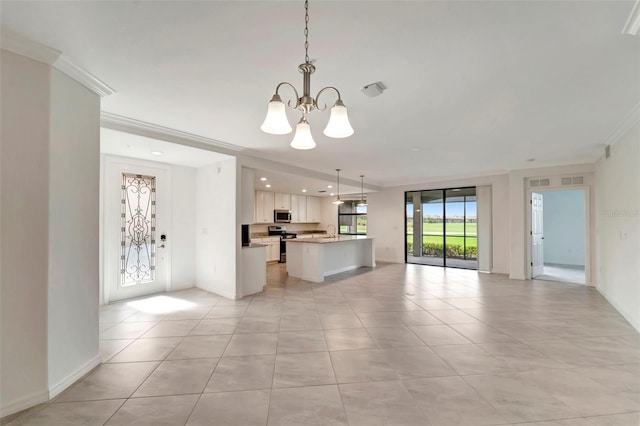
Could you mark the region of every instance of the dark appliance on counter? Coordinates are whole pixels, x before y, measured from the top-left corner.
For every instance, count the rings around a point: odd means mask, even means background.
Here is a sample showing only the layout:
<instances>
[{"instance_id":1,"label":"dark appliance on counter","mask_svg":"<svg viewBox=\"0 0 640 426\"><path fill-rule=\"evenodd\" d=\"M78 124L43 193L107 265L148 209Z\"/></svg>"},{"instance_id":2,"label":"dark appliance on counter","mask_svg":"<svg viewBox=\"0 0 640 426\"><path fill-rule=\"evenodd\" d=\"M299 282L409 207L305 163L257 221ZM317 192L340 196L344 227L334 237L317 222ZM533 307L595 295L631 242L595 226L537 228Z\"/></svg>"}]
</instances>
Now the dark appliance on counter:
<instances>
[{"instance_id":1,"label":"dark appliance on counter","mask_svg":"<svg viewBox=\"0 0 640 426\"><path fill-rule=\"evenodd\" d=\"M297 238L297 233L291 233L287 232L285 226L268 226L268 236L280 236L280 258L279 263L286 263L286 239L292 239Z\"/></svg>"},{"instance_id":2,"label":"dark appliance on counter","mask_svg":"<svg viewBox=\"0 0 640 426\"><path fill-rule=\"evenodd\" d=\"M288 210L274 210L274 223L287 223L291 222L291 212Z\"/></svg>"},{"instance_id":3,"label":"dark appliance on counter","mask_svg":"<svg viewBox=\"0 0 640 426\"><path fill-rule=\"evenodd\" d=\"M242 246L250 246L251 242L250 235L250 225L244 224L242 226L241 224L242 236Z\"/></svg>"}]
</instances>

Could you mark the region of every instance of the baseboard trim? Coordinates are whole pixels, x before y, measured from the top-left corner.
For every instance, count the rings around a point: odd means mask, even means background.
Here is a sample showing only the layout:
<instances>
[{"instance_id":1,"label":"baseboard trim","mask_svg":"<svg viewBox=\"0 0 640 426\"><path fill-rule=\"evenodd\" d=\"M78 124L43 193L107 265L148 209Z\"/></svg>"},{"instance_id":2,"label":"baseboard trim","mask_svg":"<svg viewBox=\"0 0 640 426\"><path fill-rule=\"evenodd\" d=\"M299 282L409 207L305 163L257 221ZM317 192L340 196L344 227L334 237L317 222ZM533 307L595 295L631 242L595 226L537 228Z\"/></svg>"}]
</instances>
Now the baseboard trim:
<instances>
[{"instance_id":1,"label":"baseboard trim","mask_svg":"<svg viewBox=\"0 0 640 426\"><path fill-rule=\"evenodd\" d=\"M635 318L619 306L602 288L596 285L595 288L629 323L633 327L640 333L640 319Z\"/></svg>"},{"instance_id":2,"label":"baseboard trim","mask_svg":"<svg viewBox=\"0 0 640 426\"><path fill-rule=\"evenodd\" d=\"M202 287L201 287L197 285L195 287L220 296L233 300L237 300L243 296L238 297L239 295L234 293L234 294L222 291L217 290L215 291L211 289Z\"/></svg>"},{"instance_id":3,"label":"baseboard trim","mask_svg":"<svg viewBox=\"0 0 640 426\"><path fill-rule=\"evenodd\" d=\"M78 380L84 376L89 372L95 368L96 366L100 365L102 361L100 353L99 353L91 359L78 369L69 375L53 386L49 388L48 396L50 400L55 397L63 391L72 385Z\"/></svg>"},{"instance_id":4,"label":"baseboard trim","mask_svg":"<svg viewBox=\"0 0 640 426\"><path fill-rule=\"evenodd\" d=\"M23 397L8 403L4 404L0 407L0 418L3 418L21 411L32 407L38 404L48 401L48 394L47 390L40 391L34 392Z\"/></svg>"}]
</instances>

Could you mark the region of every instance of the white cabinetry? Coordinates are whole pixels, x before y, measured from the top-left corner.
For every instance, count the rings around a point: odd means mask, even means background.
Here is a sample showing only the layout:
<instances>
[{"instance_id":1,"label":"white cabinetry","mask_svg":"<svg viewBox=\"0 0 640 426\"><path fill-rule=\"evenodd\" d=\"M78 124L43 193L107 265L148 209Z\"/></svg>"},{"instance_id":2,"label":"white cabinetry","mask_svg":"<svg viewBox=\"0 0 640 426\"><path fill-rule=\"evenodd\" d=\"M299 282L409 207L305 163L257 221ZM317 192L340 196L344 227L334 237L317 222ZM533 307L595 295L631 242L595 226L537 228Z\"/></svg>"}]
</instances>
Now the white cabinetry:
<instances>
[{"instance_id":1,"label":"white cabinetry","mask_svg":"<svg viewBox=\"0 0 640 426\"><path fill-rule=\"evenodd\" d=\"M292 223L303 223L307 221L307 197L305 196L291 194L291 203Z\"/></svg>"},{"instance_id":2,"label":"white cabinetry","mask_svg":"<svg viewBox=\"0 0 640 426\"><path fill-rule=\"evenodd\" d=\"M292 218L291 223L318 223L322 221L321 197L303 196L295 194L276 193L265 191L255 191L255 214L254 223L259 224L269 224L274 223L274 210L287 210L291 211Z\"/></svg>"},{"instance_id":3,"label":"white cabinetry","mask_svg":"<svg viewBox=\"0 0 640 426\"><path fill-rule=\"evenodd\" d=\"M255 218L254 223L274 223L274 193L265 191L255 191Z\"/></svg>"},{"instance_id":4,"label":"white cabinetry","mask_svg":"<svg viewBox=\"0 0 640 426\"><path fill-rule=\"evenodd\" d=\"M266 262L280 261L280 237L267 237L265 238L256 238L252 239L252 242L264 244L266 245Z\"/></svg>"},{"instance_id":5,"label":"white cabinetry","mask_svg":"<svg viewBox=\"0 0 640 426\"><path fill-rule=\"evenodd\" d=\"M267 262L276 261L280 261L280 237L273 237L269 238L264 238L263 243L268 245L267 249L266 258Z\"/></svg>"},{"instance_id":6,"label":"white cabinetry","mask_svg":"<svg viewBox=\"0 0 640 426\"><path fill-rule=\"evenodd\" d=\"M321 199L317 197L306 197L306 212L307 216L306 218L306 222L310 222L317 223L321 222L322 211L321 210Z\"/></svg>"},{"instance_id":7,"label":"white cabinetry","mask_svg":"<svg viewBox=\"0 0 640 426\"><path fill-rule=\"evenodd\" d=\"M275 209L287 210L291 210L292 206L291 205L291 196L290 194L280 193L275 193L274 195L275 205Z\"/></svg>"}]
</instances>

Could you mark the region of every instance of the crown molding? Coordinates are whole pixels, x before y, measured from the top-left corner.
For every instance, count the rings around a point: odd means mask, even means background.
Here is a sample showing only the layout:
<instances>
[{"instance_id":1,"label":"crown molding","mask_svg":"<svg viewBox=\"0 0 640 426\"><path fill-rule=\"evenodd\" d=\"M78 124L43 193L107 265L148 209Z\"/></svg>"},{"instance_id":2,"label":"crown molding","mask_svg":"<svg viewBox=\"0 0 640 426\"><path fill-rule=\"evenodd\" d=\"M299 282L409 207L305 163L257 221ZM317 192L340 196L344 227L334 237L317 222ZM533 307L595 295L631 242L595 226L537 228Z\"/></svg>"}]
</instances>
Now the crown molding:
<instances>
[{"instance_id":1,"label":"crown molding","mask_svg":"<svg viewBox=\"0 0 640 426\"><path fill-rule=\"evenodd\" d=\"M79 67L62 55L62 52L47 46L26 38L7 30L3 30L0 39L0 47L3 49L49 65L54 67L95 93L102 97L114 94L115 90L88 72Z\"/></svg>"},{"instance_id":2,"label":"crown molding","mask_svg":"<svg viewBox=\"0 0 640 426\"><path fill-rule=\"evenodd\" d=\"M605 140L604 145L612 145L624 136L636 123L640 122L640 103L635 105L627 115L621 121L614 129Z\"/></svg>"},{"instance_id":3,"label":"crown molding","mask_svg":"<svg viewBox=\"0 0 640 426\"><path fill-rule=\"evenodd\" d=\"M633 8L622 31L623 34L633 35L637 36L640 35L640 0L636 0Z\"/></svg>"},{"instance_id":4,"label":"crown molding","mask_svg":"<svg viewBox=\"0 0 640 426\"><path fill-rule=\"evenodd\" d=\"M95 93L102 97L108 96L114 94L115 90L88 72L74 64L65 57L61 55L53 64L54 67Z\"/></svg>"},{"instance_id":5,"label":"crown molding","mask_svg":"<svg viewBox=\"0 0 640 426\"><path fill-rule=\"evenodd\" d=\"M3 30L0 39L0 47L5 50L9 51L52 66L59 58L62 52L31 40L23 37L17 34L7 30Z\"/></svg>"},{"instance_id":6,"label":"crown molding","mask_svg":"<svg viewBox=\"0 0 640 426\"><path fill-rule=\"evenodd\" d=\"M170 128L122 116L107 112L101 112L101 127L133 134L150 138L162 140L203 149L211 150L212 147L216 148L215 151L233 155L246 150L245 148L235 145Z\"/></svg>"}]
</instances>

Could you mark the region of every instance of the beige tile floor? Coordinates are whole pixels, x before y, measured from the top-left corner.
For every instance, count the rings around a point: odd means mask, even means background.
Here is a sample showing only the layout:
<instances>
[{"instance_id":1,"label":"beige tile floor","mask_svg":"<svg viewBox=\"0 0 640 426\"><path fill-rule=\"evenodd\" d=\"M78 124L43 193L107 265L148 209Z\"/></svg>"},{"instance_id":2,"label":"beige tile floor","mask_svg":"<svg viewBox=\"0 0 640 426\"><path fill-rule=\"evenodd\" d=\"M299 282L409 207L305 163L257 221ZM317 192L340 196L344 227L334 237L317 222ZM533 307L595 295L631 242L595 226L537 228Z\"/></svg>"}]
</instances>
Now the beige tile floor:
<instances>
[{"instance_id":1,"label":"beige tile floor","mask_svg":"<svg viewBox=\"0 0 640 426\"><path fill-rule=\"evenodd\" d=\"M591 287L543 281L514 281L503 276L426 266L386 264L337 276L320 285L286 277L284 265L269 266L268 285L263 293L236 302L196 289L107 305L101 311L101 346L104 363L50 403L29 410L9 424L14 425L203 425L246 426L360 425L369 426L437 425L640 426L640 335ZM173 307L175 301L186 306Z\"/></svg>"}]
</instances>

